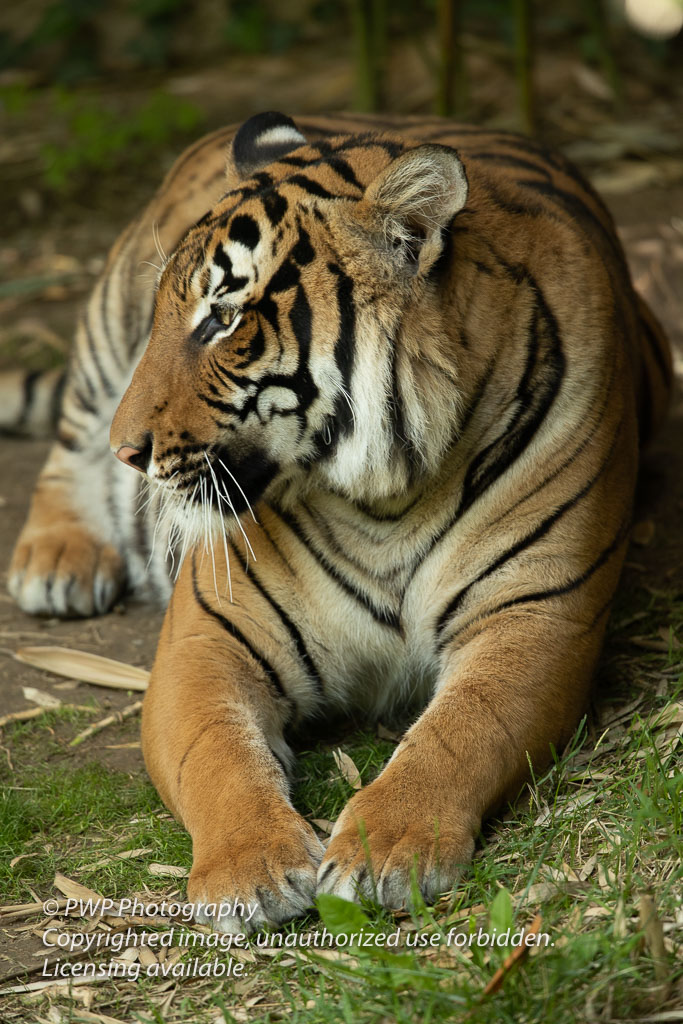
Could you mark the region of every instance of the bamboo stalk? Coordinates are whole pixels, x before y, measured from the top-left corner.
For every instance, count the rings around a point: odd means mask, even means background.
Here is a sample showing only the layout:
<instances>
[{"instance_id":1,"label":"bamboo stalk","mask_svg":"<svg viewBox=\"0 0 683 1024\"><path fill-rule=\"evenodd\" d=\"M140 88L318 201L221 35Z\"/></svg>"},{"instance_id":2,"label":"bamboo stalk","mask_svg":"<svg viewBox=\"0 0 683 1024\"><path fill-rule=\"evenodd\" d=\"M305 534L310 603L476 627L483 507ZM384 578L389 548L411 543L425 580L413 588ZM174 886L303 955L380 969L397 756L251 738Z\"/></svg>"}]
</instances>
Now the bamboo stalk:
<instances>
[{"instance_id":1,"label":"bamboo stalk","mask_svg":"<svg viewBox=\"0 0 683 1024\"><path fill-rule=\"evenodd\" d=\"M535 118L533 84L533 63L532 16L531 0L513 0L515 47L515 74L517 86L518 102L518 109L521 125L526 132L533 133L535 126Z\"/></svg>"},{"instance_id":2,"label":"bamboo stalk","mask_svg":"<svg viewBox=\"0 0 683 1024\"><path fill-rule=\"evenodd\" d=\"M377 109L381 106L387 51L387 0L350 0L350 11L354 40L356 73L354 106L360 111L369 112Z\"/></svg>"},{"instance_id":3,"label":"bamboo stalk","mask_svg":"<svg viewBox=\"0 0 683 1024\"><path fill-rule=\"evenodd\" d=\"M462 9L461 0L437 0L437 27L439 50L437 77L437 90L435 100L435 112L441 116L450 116L454 114L462 114L466 106L466 82L461 35L462 31Z\"/></svg>"},{"instance_id":4,"label":"bamboo stalk","mask_svg":"<svg viewBox=\"0 0 683 1024\"><path fill-rule=\"evenodd\" d=\"M611 89L617 104L621 104L623 100L623 92L622 81L618 65L610 43L606 15L602 0L583 0L583 4L589 26L596 43L598 60L603 74Z\"/></svg>"}]
</instances>

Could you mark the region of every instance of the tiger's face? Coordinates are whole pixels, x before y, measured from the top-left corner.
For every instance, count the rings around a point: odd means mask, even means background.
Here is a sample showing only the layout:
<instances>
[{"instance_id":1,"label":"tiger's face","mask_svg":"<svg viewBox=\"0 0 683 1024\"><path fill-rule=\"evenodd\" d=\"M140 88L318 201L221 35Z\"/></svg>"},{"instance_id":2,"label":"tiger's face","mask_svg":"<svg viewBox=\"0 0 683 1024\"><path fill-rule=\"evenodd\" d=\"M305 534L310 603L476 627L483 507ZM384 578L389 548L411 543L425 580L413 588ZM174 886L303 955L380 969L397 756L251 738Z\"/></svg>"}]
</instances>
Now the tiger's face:
<instances>
[{"instance_id":1,"label":"tiger's face","mask_svg":"<svg viewBox=\"0 0 683 1024\"><path fill-rule=\"evenodd\" d=\"M386 136L343 137L309 146L291 121L281 115L261 115L244 124L234 139L227 175L238 182L181 241L160 274L150 341L112 423L111 444L117 456L169 491L183 513L208 507L218 516L239 515L274 488L284 497L317 480L362 501L400 493L421 465L424 470L448 431L446 422L426 423L425 410L402 400L398 371L400 336L420 312L422 331L437 330L429 316L439 317L430 272L445 248L445 228L466 200L466 180L456 153L441 146L410 148ZM446 401L456 411L457 387Z\"/></svg>"}]
</instances>

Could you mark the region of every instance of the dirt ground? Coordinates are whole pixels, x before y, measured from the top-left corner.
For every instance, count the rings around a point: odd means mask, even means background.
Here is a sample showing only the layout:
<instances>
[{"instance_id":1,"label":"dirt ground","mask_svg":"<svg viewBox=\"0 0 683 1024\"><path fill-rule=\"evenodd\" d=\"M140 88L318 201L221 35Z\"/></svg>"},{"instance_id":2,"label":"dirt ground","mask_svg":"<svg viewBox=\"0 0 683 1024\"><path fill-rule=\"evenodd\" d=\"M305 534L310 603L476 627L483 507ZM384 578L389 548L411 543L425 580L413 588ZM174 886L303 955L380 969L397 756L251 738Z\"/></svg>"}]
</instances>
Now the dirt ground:
<instances>
[{"instance_id":1,"label":"dirt ground","mask_svg":"<svg viewBox=\"0 0 683 1024\"><path fill-rule=\"evenodd\" d=\"M629 83L632 115L622 128L618 150L603 148L615 117L595 95L595 82L581 81L575 58L545 60L540 70L540 87L546 94L547 136L565 146L604 191L620 229L635 281L667 328L676 352L679 384L668 421L644 459L636 520L655 524L648 545L633 544L622 588L658 588L683 593L683 399L680 382L683 360L683 140L670 146L671 127L682 124L683 88L680 83L668 91L666 101L655 100L656 87L642 85L637 76ZM130 188L130 178L57 202L35 183L35 157L39 140L50 135L51 127L38 105L24 127L6 145L0 205L8 228L0 245L0 272L11 282L30 277L36 293L0 297L0 332L20 323L28 333L37 328L59 349L116 233L148 196L159 169L147 169ZM31 686L56 693L65 702L81 703L91 696L104 708L118 708L130 702L128 694L81 685L76 689L53 689L61 680L15 662L11 654L21 645L58 644L94 652L150 668L162 613L128 602L100 619L64 622L32 619L15 608L7 594L0 579L0 714L28 707L21 686ZM303 64L290 57L234 63L229 72L217 69L181 75L166 84L172 91L202 102L207 127L276 106L291 112L349 107L352 83L347 59L307 54ZM0 566L4 570L27 509L33 484L48 450L48 442L1 439L0 444ZM480 54L472 65L474 118L500 105L496 123L510 125L509 89L502 88L498 70ZM425 110L425 87L414 58L391 71L390 84L393 110ZM139 750L108 751L95 739L73 754L136 770L143 768ZM650 155L641 147L649 110L653 129L669 141L662 152L653 140ZM64 282L40 282L54 273L64 275ZM164 151L158 166L166 167L170 155ZM141 85L132 81L127 87L130 95Z\"/></svg>"}]
</instances>

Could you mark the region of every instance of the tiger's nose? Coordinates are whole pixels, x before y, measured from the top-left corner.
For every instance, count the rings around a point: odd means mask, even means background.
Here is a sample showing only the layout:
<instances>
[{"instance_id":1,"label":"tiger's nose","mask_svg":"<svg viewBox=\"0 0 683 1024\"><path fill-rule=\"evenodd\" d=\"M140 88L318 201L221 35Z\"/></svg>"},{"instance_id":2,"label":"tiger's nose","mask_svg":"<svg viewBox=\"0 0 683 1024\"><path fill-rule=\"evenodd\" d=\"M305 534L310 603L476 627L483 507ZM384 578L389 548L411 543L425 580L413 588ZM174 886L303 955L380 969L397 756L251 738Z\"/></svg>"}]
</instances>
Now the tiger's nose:
<instances>
[{"instance_id":1,"label":"tiger's nose","mask_svg":"<svg viewBox=\"0 0 683 1024\"><path fill-rule=\"evenodd\" d=\"M138 449L128 445L122 445L115 453L117 458L125 464L145 474L149 463L152 451L152 444L146 444L144 448Z\"/></svg>"}]
</instances>

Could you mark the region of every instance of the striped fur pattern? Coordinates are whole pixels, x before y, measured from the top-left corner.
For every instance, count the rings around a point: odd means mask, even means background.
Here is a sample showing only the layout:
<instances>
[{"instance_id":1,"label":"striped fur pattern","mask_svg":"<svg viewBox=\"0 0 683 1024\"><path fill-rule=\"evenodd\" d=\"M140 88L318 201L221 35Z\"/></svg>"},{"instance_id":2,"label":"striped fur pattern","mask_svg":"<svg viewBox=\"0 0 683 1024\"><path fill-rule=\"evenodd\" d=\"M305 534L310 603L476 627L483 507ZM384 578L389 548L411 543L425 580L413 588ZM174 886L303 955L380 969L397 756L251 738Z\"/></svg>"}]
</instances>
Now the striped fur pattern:
<instances>
[{"instance_id":1,"label":"striped fur pattern","mask_svg":"<svg viewBox=\"0 0 683 1024\"><path fill-rule=\"evenodd\" d=\"M583 711L627 542L639 446L665 408L670 378L669 348L653 316L635 293L608 213L571 164L526 138L428 119L290 118L272 112L203 139L181 157L146 212L123 234L85 311L67 383L57 443L44 471L11 569L10 588L23 607L36 613L85 614L106 610L124 585L169 597L169 577L181 566L164 625L142 720L146 764L164 800L193 835L194 862L188 890L192 901L241 900L258 906L250 926L277 923L305 910L317 889L353 898L374 893L389 907L409 902L412 870L426 899L450 888L470 856L482 818L519 790L531 762L540 768L569 737ZM331 710L362 708L372 715L409 700L426 704L379 778L355 795L338 820L326 851L288 800L289 731ZM161 258L157 282L140 278L140 265ZM111 445L130 466L105 456L112 417ZM216 926L241 929L245 923L223 917Z\"/></svg>"}]
</instances>

